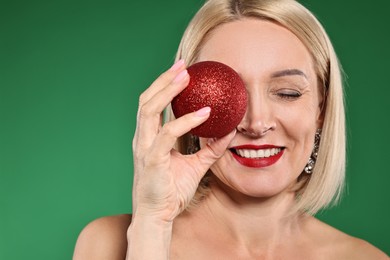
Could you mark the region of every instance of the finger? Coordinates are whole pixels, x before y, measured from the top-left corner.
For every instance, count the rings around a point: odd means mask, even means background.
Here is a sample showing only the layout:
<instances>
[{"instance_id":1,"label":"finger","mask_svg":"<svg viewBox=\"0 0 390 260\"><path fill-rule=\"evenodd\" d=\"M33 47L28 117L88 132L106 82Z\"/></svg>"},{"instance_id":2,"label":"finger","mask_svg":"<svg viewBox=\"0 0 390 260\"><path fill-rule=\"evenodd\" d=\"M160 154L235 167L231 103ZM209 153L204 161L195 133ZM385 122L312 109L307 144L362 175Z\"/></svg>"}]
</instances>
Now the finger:
<instances>
[{"instance_id":1,"label":"finger","mask_svg":"<svg viewBox=\"0 0 390 260\"><path fill-rule=\"evenodd\" d=\"M158 159L170 153L178 137L179 137L190 131L192 129L198 126L207 120L210 114L211 109L209 107L205 107L199 110L185 115L175 120L169 122L164 125L156 138L152 148L151 153L153 157Z\"/></svg>"},{"instance_id":2,"label":"finger","mask_svg":"<svg viewBox=\"0 0 390 260\"><path fill-rule=\"evenodd\" d=\"M133 138L132 143L132 148L133 152L139 151L141 149L139 148L143 149L139 144L140 139L140 135L142 136L151 135L150 133L148 134L142 134L142 131L146 131L145 126L141 126L144 125L148 125L144 123L139 119L137 119L137 124ZM163 113L160 113L158 121L159 122L155 128L154 131L154 136L157 135L157 134L161 128L163 121L163 117L164 117ZM147 140L142 140L141 138L141 143L143 143L144 148L146 148L150 146L150 142L147 142ZM149 141L153 141L153 138L152 140ZM158 118L154 119L157 120L157 119ZM151 130L150 128L149 131Z\"/></svg>"},{"instance_id":3,"label":"finger","mask_svg":"<svg viewBox=\"0 0 390 260\"><path fill-rule=\"evenodd\" d=\"M217 160L223 156L226 151L228 146L236 134L236 129L227 135L219 139L210 139L206 146L193 155L197 159L196 163L198 178L199 176L200 180L207 171Z\"/></svg>"},{"instance_id":4,"label":"finger","mask_svg":"<svg viewBox=\"0 0 390 260\"><path fill-rule=\"evenodd\" d=\"M156 92L154 96L150 98L148 102L141 107L139 116L161 114L164 110L171 102L175 96L176 96L186 88L189 82L189 76L187 70L184 70L176 76L172 81L172 82L158 92Z\"/></svg>"},{"instance_id":5,"label":"finger","mask_svg":"<svg viewBox=\"0 0 390 260\"><path fill-rule=\"evenodd\" d=\"M149 88L148 88L140 95L139 100L139 107L137 113L137 121L139 118L140 110L156 93L160 91L172 82L173 79L185 69L185 64L184 60L179 60L168 70L162 74L153 82ZM138 138L138 133L137 128L136 130L133 141L133 146L138 143L137 142Z\"/></svg>"},{"instance_id":6,"label":"finger","mask_svg":"<svg viewBox=\"0 0 390 260\"><path fill-rule=\"evenodd\" d=\"M138 115L137 138L137 143L145 147L149 147L158 133L160 129L162 121L162 114L164 110L175 96L179 94L189 83L189 76L187 71L183 70L182 72L178 74L172 82L158 92L145 104L140 107Z\"/></svg>"}]
</instances>

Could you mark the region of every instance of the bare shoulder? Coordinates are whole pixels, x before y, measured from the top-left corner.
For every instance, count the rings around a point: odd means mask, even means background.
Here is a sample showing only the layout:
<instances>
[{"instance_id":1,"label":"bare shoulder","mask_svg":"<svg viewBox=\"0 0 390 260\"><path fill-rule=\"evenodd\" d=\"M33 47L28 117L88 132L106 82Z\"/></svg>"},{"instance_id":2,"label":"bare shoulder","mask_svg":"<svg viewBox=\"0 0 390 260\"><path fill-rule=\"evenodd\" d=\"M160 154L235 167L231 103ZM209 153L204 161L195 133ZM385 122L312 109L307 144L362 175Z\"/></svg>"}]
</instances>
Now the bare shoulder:
<instances>
[{"instance_id":1,"label":"bare shoulder","mask_svg":"<svg viewBox=\"0 0 390 260\"><path fill-rule=\"evenodd\" d=\"M368 242L358 238L352 237L350 237L348 242L347 242L349 245L348 250L348 254L351 255L351 259L364 259L371 260L369 259L382 260L389 260L390 258L383 252Z\"/></svg>"},{"instance_id":2,"label":"bare shoulder","mask_svg":"<svg viewBox=\"0 0 390 260\"><path fill-rule=\"evenodd\" d=\"M358 238L349 235L319 220L314 218L310 218L310 236L314 242L318 245L329 258L326 259L345 259L358 260L362 259L367 260L389 260L389 257L383 252L368 242Z\"/></svg>"},{"instance_id":3,"label":"bare shoulder","mask_svg":"<svg viewBox=\"0 0 390 260\"><path fill-rule=\"evenodd\" d=\"M126 237L127 230L131 222L131 215L127 214L121 214L123 215L118 215L99 218L89 223L81 232L77 240L73 257L74 260L78 260L93 259L97 260L102 259L125 259L127 244L127 235Z\"/></svg>"}]
</instances>

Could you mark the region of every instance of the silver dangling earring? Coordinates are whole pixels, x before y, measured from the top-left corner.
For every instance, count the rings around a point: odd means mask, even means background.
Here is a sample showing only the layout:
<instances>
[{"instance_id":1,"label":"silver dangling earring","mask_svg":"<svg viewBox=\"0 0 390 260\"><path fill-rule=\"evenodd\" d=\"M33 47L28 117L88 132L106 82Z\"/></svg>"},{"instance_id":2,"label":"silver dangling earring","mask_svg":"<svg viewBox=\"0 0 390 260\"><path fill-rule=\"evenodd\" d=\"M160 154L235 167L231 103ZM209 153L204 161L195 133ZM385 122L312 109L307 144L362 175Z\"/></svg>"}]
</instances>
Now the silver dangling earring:
<instances>
[{"instance_id":1,"label":"silver dangling earring","mask_svg":"<svg viewBox=\"0 0 390 260\"><path fill-rule=\"evenodd\" d=\"M199 138L197 136L190 134L189 137L187 149L187 154L195 154L200 149Z\"/></svg>"},{"instance_id":2,"label":"silver dangling earring","mask_svg":"<svg viewBox=\"0 0 390 260\"><path fill-rule=\"evenodd\" d=\"M314 145L312 153L306 166L305 165L304 172L307 174L311 174L314 168L318 154L319 144L320 142L322 129L317 129L315 136Z\"/></svg>"}]
</instances>

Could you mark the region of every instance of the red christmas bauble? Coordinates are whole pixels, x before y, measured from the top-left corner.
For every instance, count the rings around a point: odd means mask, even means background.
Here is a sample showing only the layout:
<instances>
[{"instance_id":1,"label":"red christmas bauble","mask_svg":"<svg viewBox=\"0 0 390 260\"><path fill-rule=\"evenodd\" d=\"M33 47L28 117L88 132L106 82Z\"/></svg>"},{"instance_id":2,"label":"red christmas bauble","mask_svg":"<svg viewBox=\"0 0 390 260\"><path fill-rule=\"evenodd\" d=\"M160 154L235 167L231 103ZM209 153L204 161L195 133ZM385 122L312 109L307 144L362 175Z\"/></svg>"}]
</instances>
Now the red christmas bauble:
<instances>
[{"instance_id":1,"label":"red christmas bauble","mask_svg":"<svg viewBox=\"0 0 390 260\"><path fill-rule=\"evenodd\" d=\"M187 87L178 95L173 99L172 104L173 113L177 119L185 114L196 111L207 106L211 107L210 117L204 123L189 132L197 136L211 138L216 137L218 138L224 136L234 130L242 119L246 111L247 105L247 95L244 83L236 71L230 67L222 63L213 61L202 61L194 64L187 68L188 73L190 77L190 81Z\"/></svg>"}]
</instances>

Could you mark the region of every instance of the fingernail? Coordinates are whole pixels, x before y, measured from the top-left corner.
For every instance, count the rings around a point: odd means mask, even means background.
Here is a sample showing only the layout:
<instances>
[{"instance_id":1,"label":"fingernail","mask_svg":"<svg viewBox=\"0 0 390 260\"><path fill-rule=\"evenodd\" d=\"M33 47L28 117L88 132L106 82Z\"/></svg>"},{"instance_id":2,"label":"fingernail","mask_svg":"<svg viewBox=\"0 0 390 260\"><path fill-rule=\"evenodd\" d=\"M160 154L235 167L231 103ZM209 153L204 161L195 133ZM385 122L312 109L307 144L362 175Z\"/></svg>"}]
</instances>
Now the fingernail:
<instances>
[{"instance_id":1,"label":"fingernail","mask_svg":"<svg viewBox=\"0 0 390 260\"><path fill-rule=\"evenodd\" d=\"M178 60L170 69L171 71L175 71L179 69L180 67L184 65L184 60L182 59Z\"/></svg>"},{"instance_id":2,"label":"fingernail","mask_svg":"<svg viewBox=\"0 0 390 260\"><path fill-rule=\"evenodd\" d=\"M199 109L201 110L196 111L195 115L199 117L203 117L209 114L211 110L211 108L209 107L205 107L203 108Z\"/></svg>"},{"instance_id":3,"label":"fingernail","mask_svg":"<svg viewBox=\"0 0 390 260\"><path fill-rule=\"evenodd\" d=\"M173 81L175 83L177 83L184 79L187 75L188 74L187 70L184 70L178 74Z\"/></svg>"}]
</instances>

